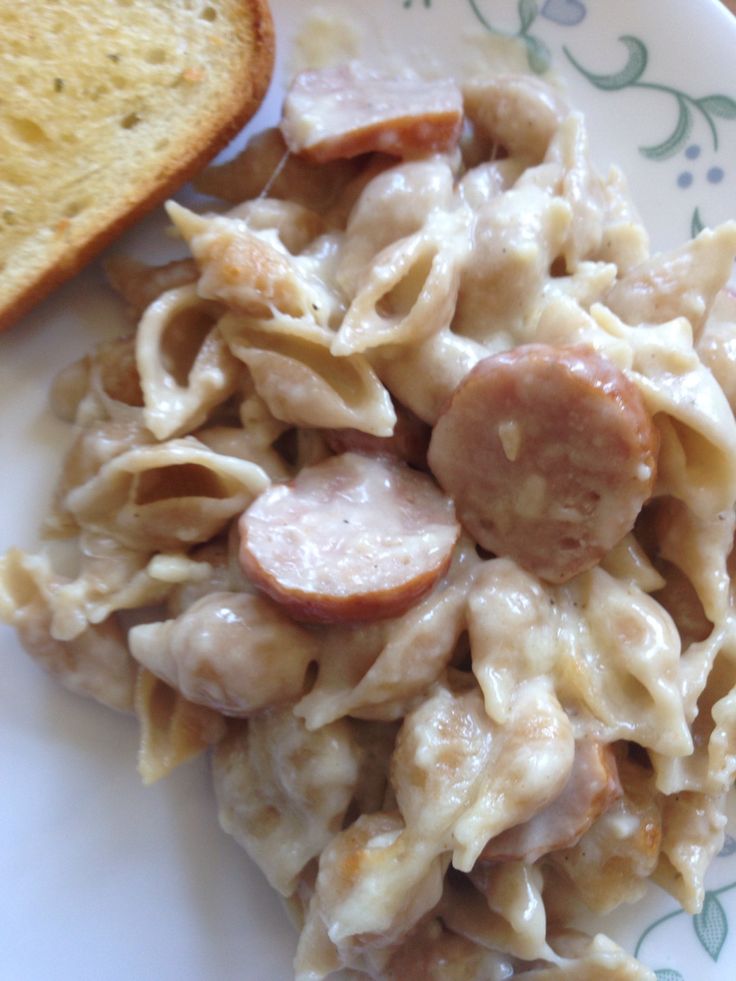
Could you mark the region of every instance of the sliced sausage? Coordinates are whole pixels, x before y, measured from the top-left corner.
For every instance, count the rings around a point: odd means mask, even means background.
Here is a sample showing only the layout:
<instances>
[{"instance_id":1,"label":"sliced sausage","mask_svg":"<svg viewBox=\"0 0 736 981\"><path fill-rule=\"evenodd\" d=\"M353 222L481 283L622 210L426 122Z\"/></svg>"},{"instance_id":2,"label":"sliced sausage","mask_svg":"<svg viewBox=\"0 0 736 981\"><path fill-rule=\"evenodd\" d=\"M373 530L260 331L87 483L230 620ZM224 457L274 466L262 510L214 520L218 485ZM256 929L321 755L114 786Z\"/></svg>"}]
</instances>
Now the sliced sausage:
<instances>
[{"instance_id":1,"label":"sliced sausage","mask_svg":"<svg viewBox=\"0 0 736 981\"><path fill-rule=\"evenodd\" d=\"M526 345L483 360L462 380L434 427L428 454L429 466L443 488L453 497L460 521L481 546L494 554L512 557L527 570L550 582L561 583L597 563L630 529L654 485L659 437L638 389L616 366L590 348Z\"/></svg>"},{"instance_id":2,"label":"sliced sausage","mask_svg":"<svg viewBox=\"0 0 736 981\"><path fill-rule=\"evenodd\" d=\"M407 75L389 76L370 71L353 63L322 69L305 71L296 76L285 99L281 130L290 151L320 163L374 151L404 158L452 150L457 143L462 125L463 112L461 91L450 79L429 80Z\"/></svg>"},{"instance_id":3,"label":"sliced sausage","mask_svg":"<svg viewBox=\"0 0 736 981\"><path fill-rule=\"evenodd\" d=\"M346 453L302 470L291 484L275 485L255 501L240 519L240 562L254 582L299 619L315 622L357 622L398 615L424 595L447 569L459 531L452 503L429 478L393 460Z\"/></svg>"},{"instance_id":4,"label":"sliced sausage","mask_svg":"<svg viewBox=\"0 0 736 981\"><path fill-rule=\"evenodd\" d=\"M482 859L497 861L521 860L530 864L549 852L573 846L599 816L605 812L622 794L614 753L610 746L591 740L577 741L572 770L567 783L559 796L525 823L509 829L492 839L482 851Z\"/></svg>"}]
</instances>

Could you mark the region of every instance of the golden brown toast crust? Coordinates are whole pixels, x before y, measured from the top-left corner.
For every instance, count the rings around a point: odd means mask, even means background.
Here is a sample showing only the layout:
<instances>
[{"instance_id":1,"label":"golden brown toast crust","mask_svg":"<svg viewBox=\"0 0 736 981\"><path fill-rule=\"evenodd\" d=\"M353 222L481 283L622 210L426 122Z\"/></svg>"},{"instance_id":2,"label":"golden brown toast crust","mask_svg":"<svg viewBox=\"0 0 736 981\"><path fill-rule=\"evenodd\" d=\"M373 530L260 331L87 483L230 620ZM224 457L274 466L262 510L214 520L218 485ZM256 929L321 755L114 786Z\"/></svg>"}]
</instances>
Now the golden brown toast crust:
<instances>
[{"instance_id":1,"label":"golden brown toast crust","mask_svg":"<svg viewBox=\"0 0 736 981\"><path fill-rule=\"evenodd\" d=\"M55 261L32 281L23 286L0 311L0 330L9 326L58 286L73 276L110 243L187 181L233 139L258 109L267 91L273 71L275 43L272 17L267 0L243 0L244 15L249 21L249 33L253 39L250 57L244 61L242 76L231 80L231 100L216 119L208 118L201 130L193 131L188 152L167 160L162 168L160 156L149 180L131 188L116 210L99 228L89 231L70 243L61 260Z\"/></svg>"}]
</instances>

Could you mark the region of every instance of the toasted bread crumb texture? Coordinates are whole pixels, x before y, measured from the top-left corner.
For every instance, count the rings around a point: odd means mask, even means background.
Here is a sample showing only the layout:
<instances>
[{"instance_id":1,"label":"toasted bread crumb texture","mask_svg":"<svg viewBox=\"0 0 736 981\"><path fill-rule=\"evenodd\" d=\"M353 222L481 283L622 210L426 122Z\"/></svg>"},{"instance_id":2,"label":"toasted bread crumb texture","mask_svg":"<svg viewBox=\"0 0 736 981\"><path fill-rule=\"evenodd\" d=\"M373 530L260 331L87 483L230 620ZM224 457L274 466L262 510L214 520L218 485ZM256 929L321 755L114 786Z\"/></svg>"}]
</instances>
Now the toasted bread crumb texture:
<instances>
[{"instance_id":1,"label":"toasted bread crumb texture","mask_svg":"<svg viewBox=\"0 0 736 981\"><path fill-rule=\"evenodd\" d=\"M191 173L191 164L202 163L221 148L258 106L270 78L273 50L270 20L264 0L25 0L0 0L3 27L0 37L0 317L40 281L53 285L88 256L90 243L105 245L105 231L122 225Z\"/></svg>"}]
</instances>

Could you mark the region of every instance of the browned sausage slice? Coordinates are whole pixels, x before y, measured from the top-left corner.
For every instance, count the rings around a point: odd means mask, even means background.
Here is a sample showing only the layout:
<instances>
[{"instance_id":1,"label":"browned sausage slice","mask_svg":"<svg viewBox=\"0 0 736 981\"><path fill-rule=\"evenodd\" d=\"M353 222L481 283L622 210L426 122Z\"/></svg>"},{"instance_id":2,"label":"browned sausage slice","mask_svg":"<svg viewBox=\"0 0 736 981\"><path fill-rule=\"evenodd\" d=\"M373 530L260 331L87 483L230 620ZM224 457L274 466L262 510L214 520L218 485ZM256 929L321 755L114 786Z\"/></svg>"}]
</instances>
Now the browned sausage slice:
<instances>
[{"instance_id":1,"label":"browned sausage slice","mask_svg":"<svg viewBox=\"0 0 736 981\"><path fill-rule=\"evenodd\" d=\"M355 63L322 69L305 71L297 75L286 96L281 129L289 150L310 160L321 163L374 151L400 157L410 157L453 149L459 137L463 118L462 95L456 84L448 79L429 80L406 76L389 76L370 71Z\"/></svg>"},{"instance_id":2,"label":"browned sausage slice","mask_svg":"<svg viewBox=\"0 0 736 981\"><path fill-rule=\"evenodd\" d=\"M346 453L302 470L291 484L273 485L240 518L240 562L256 584L299 619L314 622L357 622L398 615L424 595L447 569L459 531L452 503L428 477L394 460Z\"/></svg>"},{"instance_id":3,"label":"browned sausage slice","mask_svg":"<svg viewBox=\"0 0 736 981\"><path fill-rule=\"evenodd\" d=\"M630 529L654 485L658 434L638 389L616 366L590 348L526 345L483 360L462 380L433 429L428 456L429 466L442 487L453 497L460 521L481 546L498 555L509 556L531 572L550 582L561 583L597 563Z\"/></svg>"},{"instance_id":4,"label":"browned sausage slice","mask_svg":"<svg viewBox=\"0 0 736 981\"><path fill-rule=\"evenodd\" d=\"M548 852L573 846L599 816L605 812L622 794L614 753L611 747L594 740L582 740L577 742L572 770L567 783L559 796L525 823L509 829L492 839L485 847L481 857L487 860L521 860L531 864Z\"/></svg>"}]
</instances>

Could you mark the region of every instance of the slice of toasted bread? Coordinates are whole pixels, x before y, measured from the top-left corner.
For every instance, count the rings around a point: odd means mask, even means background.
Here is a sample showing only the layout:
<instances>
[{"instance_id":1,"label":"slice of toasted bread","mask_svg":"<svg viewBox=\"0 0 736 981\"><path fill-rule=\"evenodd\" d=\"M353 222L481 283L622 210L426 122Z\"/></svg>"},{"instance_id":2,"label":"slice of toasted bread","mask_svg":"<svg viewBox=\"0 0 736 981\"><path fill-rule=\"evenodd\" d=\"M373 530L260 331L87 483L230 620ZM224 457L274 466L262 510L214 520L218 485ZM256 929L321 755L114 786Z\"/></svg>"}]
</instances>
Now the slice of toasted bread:
<instances>
[{"instance_id":1,"label":"slice of toasted bread","mask_svg":"<svg viewBox=\"0 0 736 981\"><path fill-rule=\"evenodd\" d=\"M273 26L266 0L33 0L0 0L0 80L0 328L8 325L57 284L68 278L126 227L169 194L226 145L258 108L270 81L274 55Z\"/></svg>"}]
</instances>

